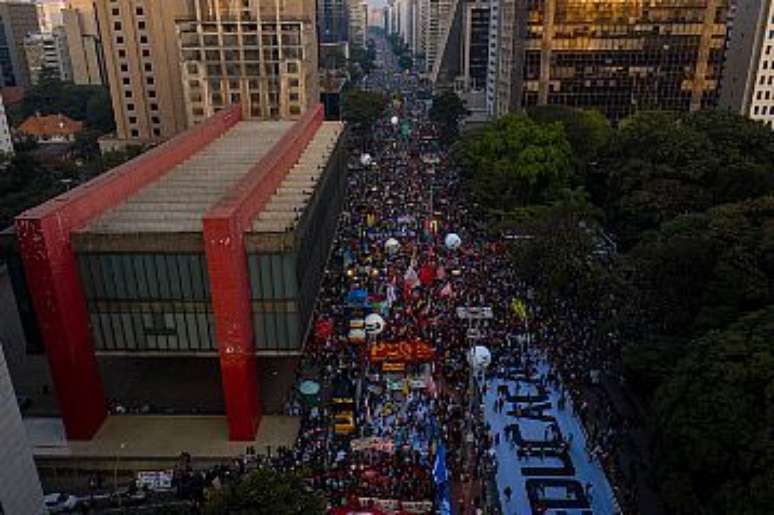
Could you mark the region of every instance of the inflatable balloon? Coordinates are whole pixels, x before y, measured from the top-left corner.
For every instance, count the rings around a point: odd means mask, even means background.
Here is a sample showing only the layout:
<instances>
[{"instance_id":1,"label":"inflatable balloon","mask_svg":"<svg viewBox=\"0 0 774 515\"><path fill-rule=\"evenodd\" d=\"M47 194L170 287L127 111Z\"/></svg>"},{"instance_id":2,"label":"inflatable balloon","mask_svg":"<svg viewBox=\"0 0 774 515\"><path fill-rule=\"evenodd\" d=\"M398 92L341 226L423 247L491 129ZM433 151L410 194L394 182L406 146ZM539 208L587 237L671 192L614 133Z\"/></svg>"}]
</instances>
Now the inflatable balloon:
<instances>
[{"instance_id":1,"label":"inflatable balloon","mask_svg":"<svg viewBox=\"0 0 774 515\"><path fill-rule=\"evenodd\" d=\"M390 121L393 126L397 126L399 122L399 118L397 116L393 116Z\"/></svg>"},{"instance_id":2,"label":"inflatable balloon","mask_svg":"<svg viewBox=\"0 0 774 515\"><path fill-rule=\"evenodd\" d=\"M395 254L400 248L400 244L398 240L394 238L389 238L385 243L385 251L389 254Z\"/></svg>"},{"instance_id":3,"label":"inflatable balloon","mask_svg":"<svg viewBox=\"0 0 774 515\"><path fill-rule=\"evenodd\" d=\"M367 334L372 335L378 335L384 331L386 322L378 313L373 313L366 316L365 321L365 330Z\"/></svg>"},{"instance_id":4,"label":"inflatable balloon","mask_svg":"<svg viewBox=\"0 0 774 515\"><path fill-rule=\"evenodd\" d=\"M485 346L476 346L468 352L468 362L475 371L480 371L486 369L491 362L491 353Z\"/></svg>"},{"instance_id":5,"label":"inflatable balloon","mask_svg":"<svg viewBox=\"0 0 774 515\"><path fill-rule=\"evenodd\" d=\"M445 238L445 244L446 248L450 250L454 250L458 249L461 245L462 241L459 235L455 233L449 233Z\"/></svg>"},{"instance_id":6,"label":"inflatable balloon","mask_svg":"<svg viewBox=\"0 0 774 515\"><path fill-rule=\"evenodd\" d=\"M361 155L360 161L363 166L369 166L372 162L372 158L369 153L365 153Z\"/></svg>"}]
</instances>

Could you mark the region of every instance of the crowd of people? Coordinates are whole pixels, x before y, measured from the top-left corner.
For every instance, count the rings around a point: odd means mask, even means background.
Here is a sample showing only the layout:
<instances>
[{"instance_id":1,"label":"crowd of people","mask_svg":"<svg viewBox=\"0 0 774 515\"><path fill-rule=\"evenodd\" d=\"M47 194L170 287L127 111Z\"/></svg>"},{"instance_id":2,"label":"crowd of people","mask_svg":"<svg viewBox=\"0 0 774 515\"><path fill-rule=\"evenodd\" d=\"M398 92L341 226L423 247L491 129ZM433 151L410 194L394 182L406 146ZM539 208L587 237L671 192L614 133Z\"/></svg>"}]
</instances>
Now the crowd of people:
<instances>
[{"instance_id":1,"label":"crowd of people","mask_svg":"<svg viewBox=\"0 0 774 515\"><path fill-rule=\"evenodd\" d=\"M507 435L493 434L484 417L485 378L474 377L468 357L474 344L490 348L496 369L526 356L527 349L517 344L531 333L531 353L537 349L550 365L545 380L558 384L587 426L589 447L608 465L621 429L612 412L595 402L593 415L584 394L589 375L604 359L584 336L584 324L570 311L542 308L531 303L529 289L511 266L506 243L490 233L466 197L456 170L450 165L448 150L439 144L438 127L427 119L427 105L420 94L424 88L416 75L396 72L385 54L385 66L368 77L370 85L389 93L391 101L386 113L367 134L359 134L351 152L347 196L315 308L314 326L297 372L297 385L308 381L318 386L309 393L297 388L288 403L288 412L301 417L300 432L294 449L278 449L269 457L255 460L278 471L302 473L316 491L323 492L330 508L370 509L403 513L447 513L451 502L457 514L501 514L500 497L495 484L498 445ZM460 316L457 307L491 307L490 314L475 322ZM525 307L513 310L516 299Z\"/></svg>"}]
</instances>

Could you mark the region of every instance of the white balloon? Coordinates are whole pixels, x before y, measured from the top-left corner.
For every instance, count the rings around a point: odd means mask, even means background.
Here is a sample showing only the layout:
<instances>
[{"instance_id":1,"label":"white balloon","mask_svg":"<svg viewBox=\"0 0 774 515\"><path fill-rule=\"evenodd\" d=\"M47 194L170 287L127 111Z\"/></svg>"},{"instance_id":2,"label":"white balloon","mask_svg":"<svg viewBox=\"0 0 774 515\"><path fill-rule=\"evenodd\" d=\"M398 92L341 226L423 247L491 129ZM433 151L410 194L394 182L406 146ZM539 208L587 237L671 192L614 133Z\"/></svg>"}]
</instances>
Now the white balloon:
<instances>
[{"instance_id":1,"label":"white balloon","mask_svg":"<svg viewBox=\"0 0 774 515\"><path fill-rule=\"evenodd\" d=\"M399 122L399 118L397 116L393 116L390 121L393 126L397 126Z\"/></svg>"},{"instance_id":2,"label":"white balloon","mask_svg":"<svg viewBox=\"0 0 774 515\"><path fill-rule=\"evenodd\" d=\"M474 370L479 371L487 368L491 362L491 354L487 347L481 346L476 346L468 352L468 362Z\"/></svg>"},{"instance_id":3,"label":"white balloon","mask_svg":"<svg viewBox=\"0 0 774 515\"><path fill-rule=\"evenodd\" d=\"M365 153L361 156L360 161L363 166L367 166L371 164L372 160L371 154Z\"/></svg>"},{"instance_id":4,"label":"white balloon","mask_svg":"<svg viewBox=\"0 0 774 515\"><path fill-rule=\"evenodd\" d=\"M389 254L394 254L398 251L400 247L400 243L397 239L393 238L389 238L385 243L385 251Z\"/></svg>"},{"instance_id":5,"label":"white balloon","mask_svg":"<svg viewBox=\"0 0 774 515\"><path fill-rule=\"evenodd\" d=\"M366 316L365 321L365 329L367 334L372 335L377 335L383 332L385 328L386 322L378 313L373 313Z\"/></svg>"},{"instance_id":6,"label":"white balloon","mask_svg":"<svg viewBox=\"0 0 774 515\"><path fill-rule=\"evenodd\" d=\"M445 246L450 250L454 250L458 249L461 245L462 241L459 235L455 233L449 233L445 238Z\"/></svg>"}]
</instances>

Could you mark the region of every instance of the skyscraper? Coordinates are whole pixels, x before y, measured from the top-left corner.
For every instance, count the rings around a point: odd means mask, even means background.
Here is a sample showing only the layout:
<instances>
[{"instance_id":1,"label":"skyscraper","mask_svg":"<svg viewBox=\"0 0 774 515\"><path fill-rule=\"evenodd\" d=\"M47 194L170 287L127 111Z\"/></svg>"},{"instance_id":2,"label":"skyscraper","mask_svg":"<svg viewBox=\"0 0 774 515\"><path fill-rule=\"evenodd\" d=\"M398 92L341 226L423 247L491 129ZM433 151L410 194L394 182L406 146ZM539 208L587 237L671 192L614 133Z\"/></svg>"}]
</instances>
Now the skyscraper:
<instances>
[{"instance_id":1,"label":"skyscraper","mask_svg":"<svg viewBox=\"0 0 774 515\"><path fill-rule=\"evenodd\" d=\"M361 0L348 0L349 40L350 45L365 48L367 39L368 11L368 3Z\"/></svg>"},{"instance_id":2,"label":"skyscraper","mask_svg":"<svg viewBox=\"0 0 774 515\"><path fill-rule=\"evenodd\" d=\"M62 26L54 27L53 32L36 33L28 34L24 42L25 52L30 74L30 79L33 84L37 84L44 70L48 70L54 73L60 80L68 82L72 80L72 68L70 62L65 31Z\"/></svg>"},{"instance_id":3,"label":"skyscraper","mask_svg":"<svg viewBox=\"0 0 774 515\"><path fill-rule=\"evenodd\" d=\"M29 72L24 47L24 39L28 34L40 32L37 9L35 4L19 2L5 2L0 4L0 87L13 86L21 86L25 87L30 85Z\"/></svg>"},{"instance_id":4,"label":"skyscraper","mask_svg":"<svg viewBox=\"0 0 774 515\"><path fill-rule=\"evenodd\" d=\"M757 2L737 2L732 12L733 18L729 24L730 30L720 93L720 105L742 115L763 121L771 127L774 122L774 54L771 49L774 45L774 2L770 0L761 0Z\"/></svg>"},{"instance_id":5,"label":"skyscraper","mask_svg":"<svg viewBox=\"0 0 774 515\"><path fill-rule=\"evenodd\" d=\"M505 62L501 59L498 72L503 78L497 80L498 114L524 106L543 104L557 104L598 109L615 121L638 110L653 107L686 111L716 104L725 44L729 0L662 0L658 2L622 2L618 0L583 2L568 0L508 0L500 7L501 26L499 46L502 57L512 54L512 60Z\"/></svg>"}]
</instances>

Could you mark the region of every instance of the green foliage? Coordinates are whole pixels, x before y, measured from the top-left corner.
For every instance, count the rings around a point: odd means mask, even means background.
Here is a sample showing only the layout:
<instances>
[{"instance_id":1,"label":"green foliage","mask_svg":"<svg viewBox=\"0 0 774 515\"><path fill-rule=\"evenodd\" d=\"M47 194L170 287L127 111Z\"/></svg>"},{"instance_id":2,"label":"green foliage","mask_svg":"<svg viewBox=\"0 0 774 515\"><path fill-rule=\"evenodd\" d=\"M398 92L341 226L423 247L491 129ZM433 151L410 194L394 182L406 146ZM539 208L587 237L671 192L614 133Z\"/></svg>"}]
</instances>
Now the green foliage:
<instances>
[{"instance_id":1,"label":"green foliage","mask_svg":"<svg viewBox=\"0 0 774 515\"><path fill-rule=\"evenodd\" d=\"M342 100L342 116L344 120L357 126L363 129L367 129L371 127L381 115L387 104L387 99L382 93L362 90L360 89L354 89L344 92Z\"/></svg>"},{"instance_id":2,"label":"green foliage","mask_svg":"<svg viewBox=\"0 0 774 515\"><path fill-rule=\"evenodd\" d=\"M457 137L459 132L459 124L463 117L467 116L470 112L466 109L464 101L457 94L452 91L447 91L437 95L433 96L431 108L429 112L429 118L440 125L442 129L441 134L442 140L447 143L454 141Z\"/></svg>"},{"instance_id":3,"label":"green foliage","mask_svg":"<svg viewBox=\"0 0 774 515\"><path fill-rule=\"evenodd\" d=\"M600 167L608 174L606 207L609 219L625 248L633 246L648 231L656 230L662 224L684 213L704 211L715 205L753 198L774 191L774 134L764 125L727 112L706 111L688 115L664 112L641 112L622 122L607 148Z\"/></svg>"},{"instance_id":4,"label":"green foliage","mask_svg":"<svg viewBox=\"0 0 774 515\"><path fill-rule=\"evenodd\" d=\"M663 493L670 512L680 515L697 513L750 515L768 513L774 504L774 448L771 432L774 427L774 306L769 306L743 318L723 331L712 331L690 343L684 358L680 360L670 377L657 391L654 404L655 426L662 440L661 453L658 458Z\"/></svg>"},{"instance_id":5,"label":"green foliage","mask_svg":"<svg viewBox=\"0 0 774 515\"><path fill-rule=\"evenodd\" d=\"M571 148L564 135L563 129L559 124L539 125L525 116L517 115L508 115L491 123L481 130L467 135L460 141L455 150L455 158L470 181L473 193L477 201L488 209L505 212L532 204L548 202L559 190L568 185L572 170L572 157Z\"/></svg>"},{"instance_id":6,"label":"green foliage","mask_svg":"<svg viewBox=\"0 0 774 515\"><path fill-rule=\"evenodd\" d=\"M593 110L584 110L558 105L531 106L527 111L528 116L533 120L541 124L560 123L563 127L567 138L579 163L585 163L597 158L598 153L607 145L613 133L610 123L601 112Z\"/></svg>"},{"instance_id":7,"label":"green foliage","mask_svg":"<svg viewBox=\"0 0 774 515\"><path fill-rule=\"evenodd\" d=\"M323 499L318 495L310 491L299 477L287 474L280 474L267 469L259 469L249 475L236 485L226 487L220 491L213 492L204 509L204 514L221 515L322 515L325 511L325 505Z\"/></svg>"},{"instance_id":8,"label":"green foliage","mask_svg":"<svg viewBox=\"0 0 774 515\"><path fill-rule=\"evenodd\" d=\"M90 129L98 131L103 134L113 131L115 127L110 94L108 88L101 86L86 86L63 82L56 76L44 70L38 83L27 90L24 100L21 104L9 107L9 116L13 125L17 125L27 118L37 113L44 114L63 114L75 120L86 122Z\"/></svg>"}]
</instances>

